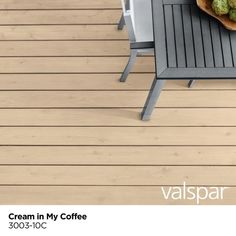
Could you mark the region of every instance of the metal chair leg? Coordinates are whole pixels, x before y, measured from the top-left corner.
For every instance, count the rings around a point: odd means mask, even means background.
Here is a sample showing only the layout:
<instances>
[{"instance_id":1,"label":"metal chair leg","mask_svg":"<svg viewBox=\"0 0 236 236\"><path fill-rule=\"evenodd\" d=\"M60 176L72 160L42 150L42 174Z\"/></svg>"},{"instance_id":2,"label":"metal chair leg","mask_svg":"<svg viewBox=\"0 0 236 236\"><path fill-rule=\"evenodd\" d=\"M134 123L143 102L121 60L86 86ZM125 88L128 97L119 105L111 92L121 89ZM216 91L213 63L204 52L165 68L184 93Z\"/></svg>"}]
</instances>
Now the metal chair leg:
<instances>
[{"instance_id":1,"label":"metal chair leg","mask_svg":"<svg viewBox=\"0 0 236 236\"><path fill-rule=\"evenodd\" d=\"M138 52L139 51L135 49L131 49L131 52L129 60L127 65L123 73L122 74L121 79L120 77L120 82L125 82L135 62Z\"/></svg>"},{"instance_id":2,"label":"metal chair leg","mask_svg":"<svg viewBox=\"0 0 236 236\"><path fill-rule=\"evenodd\" d=\"M123 30L125 23L124 17L123 14L122 15L118 24L117 30L118 29L119 30Z\"/></svg>"},{"instance_id":3,"label":"metal chair leg","mask_svg":"<svg viewBox=\"0 0 236 236\"><path fill-rule=\"evenodd\" d=\"M123 30L125 23L125 19L123 13L118 24L118 28L117 26L118 30ZM125 7L126 9L130 9L130 0L126 0L125 3Z\"/></svg>"},{"instance_id":4,"label":"metal chair leg","mask_svg":"<svg viewBox=\"0 0 236 236\"><path fill-rule=\"evenodd\" d=\"M192 88L196 81L197 80L190 80L188 84L188 88Z\"/></svg>"},{"instance_id":5,"label":"metal chair leg","mask_svg":"<svg viewBox=\"0 0 236 236\"><path fill-rule=\"evenodd\" d=\"M160 80L156 78L155 78L153 82L148 96L142 112L141 114L141 118L143 121L147 121L150 120L151 115L155 107L157 101L160 95L165 82L165 80Z\"/></svg>"}]
</instances>

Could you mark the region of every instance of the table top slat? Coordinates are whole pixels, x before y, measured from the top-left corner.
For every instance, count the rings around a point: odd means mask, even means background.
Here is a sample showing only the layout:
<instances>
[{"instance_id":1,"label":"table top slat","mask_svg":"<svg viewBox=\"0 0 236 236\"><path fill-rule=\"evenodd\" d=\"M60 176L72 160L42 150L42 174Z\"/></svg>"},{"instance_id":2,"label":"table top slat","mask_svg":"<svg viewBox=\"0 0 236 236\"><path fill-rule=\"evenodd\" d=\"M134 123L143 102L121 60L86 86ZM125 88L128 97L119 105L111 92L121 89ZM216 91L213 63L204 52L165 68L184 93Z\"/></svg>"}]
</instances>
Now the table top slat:
<instances>
[{"instance_id":1,"label":"table top slat","mask_svg":"<svg viewBox=\"0 0 236 236\"><path fill-rule=\"evenodd\" d=\"M191 8L192 27L193 29L193 37L195 53L196 61L196 67L204 67L205 65L204 53L203 48L203 40L202 36L201 27L200 21L199 14L197 7L192 5Z\"/></svg>"},{"instance_id":2,"label":"table top slat","mask_svg":"<svg viewBox=\"0 0 236 236\"><path fill-rule=\"evenodd\" d=\"M215 40L212 40L213 46L213 53L214 55L215 67L222 67L224 66L223 59L223 55L221 42L220 31L219 26L215 20L211 19L210 21L210 25L212 38L213 39Z\"/></svg>"},{"instance_id":3,"label":"table top slat","mask_svg":"<svg viewBox=\"0 0 236 236\"><path fill-rule=\"evenodd\" d=\"M168 5L164 6L164 7L166 31L166 40L167 40L166 44L168 45L167 52L168 63L168 67L177 67L176 47L175 42L175 34L174 25L173 12L173 8L171 5Z\"/></svg>"},{"instance_id":4,"label":"table top slat","mask_svg":"<svg viewBox=\"0 0 236 236\"><path fill-rule=\"evenodd\" d=\"M236 67L236 34L230 34L230 38L232 51L232 55L233 59L234 67Z\"/></svg>"},{"instance_id":5,"label":"table top slat","mask_svg":"<svg viewBox=\"0 0 236 236\"><path fill-rule=\"evenodd\" d=\"M212 40L210 29L209 16L208 18L205 14L201 14L201 23L203 39L204 48L205 62L205 66L208 67L214 67L214 59L213 55Z\"/></svg>"},{"instance_id":6,"label":"table top slat","mask_svg":"<svg viewBox=\"0 0 236 236\"><path fill-rule=\"evenodd\" d=\"M190 5L183 5L182 8L183 21L184 37L185 44L186 56L187 67L195 67L195 58L194 45L193 36L192 23L191 16Z\"/></svg>"},{"instance_id":7,"label":"table top slat","mask_svg":"<svg viewBox=\"0 0 236 236\"><path fill-rule=\"evenodd\" d=\"M180 5L173 5L173 13L174 19L175 25L174 23L175 29L175 37L176 43L177 61L177 67L186 67L187 64L186 59L185 45L184 38L183 23L182 10ZM167 49L169 46L170 45L167 45Z\"/></svg>"},{"instance_id":8,"label":"table top slat","mask_svg":"<svg viewBox=\"0 0 236 236\"><path fill-rule=\"evenodd\" d=\"M232 52L231 48L230 39L229 31L227 30L222 27L220 27L221 34L221 38L223 54L224 66L227 67L232 67L233 65Z\"/></svg>"}]
</instances>

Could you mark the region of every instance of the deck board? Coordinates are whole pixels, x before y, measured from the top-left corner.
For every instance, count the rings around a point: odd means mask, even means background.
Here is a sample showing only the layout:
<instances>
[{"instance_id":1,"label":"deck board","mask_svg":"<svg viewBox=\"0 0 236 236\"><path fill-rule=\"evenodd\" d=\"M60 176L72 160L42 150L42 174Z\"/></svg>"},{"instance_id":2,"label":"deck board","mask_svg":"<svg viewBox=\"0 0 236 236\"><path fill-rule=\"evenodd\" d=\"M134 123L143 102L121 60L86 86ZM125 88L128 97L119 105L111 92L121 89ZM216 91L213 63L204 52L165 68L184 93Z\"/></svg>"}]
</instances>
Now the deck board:
<instances>
[{"instance_id":1,"label":"deck board","mask_svg":"<svg viewBox=\"0 0 236 236\"><path fill-rule=\"evenodd\" d=\"M35 26L29 25L19 25L21 26L12 25L10 26L6 25L4 26L0 26L0 41L11 40L71 40L118 40L116 39L123 40L127 40L128 38L126 30L122 31L118 31L116 25L33 25Z\"/></svg>"},{"instance_id":2,"label":"deck board","mask_svg":"<svg viewBox=\"0 0 236 236\"><path fill-rule=\"evenodd\" d=\"M0 20L0 25L37 25L35 24L43 25L51 25L55 24L60 25L60 24L64 25L69 24L97 24L95 25L104 24L116 24L120 17L121 13L120 9L112 10L105 10L101 9L99 10L74 10L73 11L69 10L36 10L38 11L32 10L17 10L13 11L9 10L1 11Z\"/></svg>"},{"instance_id":3,"label":"deck board","mask_svg":"<svg viewBox=\"0 0 236 236\"><path fill-rule=\"evenodd\" d=\"M10 91L2 91L0 95L0 108L139 108L143 107L147 95L147 91ZM236 91L213 91L215 90L207 91L197 91L186 90L184 91L163 91L162 95L156 106L164 108L176 107L187 108L197 108L220 108L225 107L232 108L236 107Z\"/></svg>"},{"instance_id":4,"label":"deck board","mask_svg":"<svg viewBox=\"0 0 236 236\"><path fill-rule=\"evenodd\" d=\"M190 91L186 85L186 81L168 81L156 109L150 122L140 122L139 115L154 76L154 66L152 54L138 58L135 66L126 83L118 82L121 73L128 60L129 52L128 36L126 30L118 31L116 25L121 13L120 0L33 0L2 0L0 4L0 137L0 204L195 204L190 201L168 201L163 198L160 186L181 185L185 181L190 185L217 186L230 186L223 201L203 201L202 204L235 204L236 186L236 80L223 80L198 81Z\"/></svg>"},{"instance_id":5,"label":"deck board","mask_svg":"<svg viewBox=\"0 0 236 236\"><path fill-rule=\"evenodd\" d=\"M0 204L33 204L31 205L40 204L66 204L73 205L82 204L86 205L90 204L103 205L111 204L132 205L136 205L143 204L141 205L170 204L174 205L177 204L196 204L196 201L187 200L189 201L183 200L178 201L170 199L168 200L163 199L161 190L159 186L95 186L34 186L30 187L20 186L12 186L6 187L0 187ZM223 202L220 200L205 200L201 201L201 204L236 204L235 198L236 190L235 186L225 190L225 199ZM17 196L17 199L14 197Z\"/></svg>"},{"instance_id":6,"label":"deck board","mask_svg":"<svg viewBox=\"0 0 236 236\"><path fill-rule=\"evenodd\" d=\"M235 184L236 174L236 166L224 167L217 167L187 166L183 167L179 166L166 166L162 167L156 166L89 166L47 166L49 167L41 166L2 166L0 169L0 184L21 185L23 181L25 185L91 185L95 186L99 185L102 186L106 185L119 186L119 185L126 186L138 186L143 185L147 186L168 185L179 185L185 181L190 185L231 186ZM198 175L200 171L202 175Z\"/></svg>"},{"instance_id":7,"label":"deck board","mask_svg":"<svg viewBox=\"0 0 236 236\"><path fill-rule=\"evenodd\" d=\"M52 57L61 56L74 57L103 56L103 57L108 56L124 56L129 57L129 46L127 41L120 41L115 41L28 41L24 42L20 41L0 41L1 57L22 57L39 56L48 57L46 56Z\"/></svg>"},{"instance_id":8,"label":"deck board","mask_svg":"<svg viewBox=\"0 0 236 236\"><path fill-rule=\"evenodd\" d=\"M86 126L97 126L106 127L110 126L117 127L127 126L134 127L161 126L190 126L201 127L208 126L206 127L225 126L236 126L236 108L194 108L190 109L186 108L158 108L154 113L150 122L143 122L139 119L140 117L141 108L130 108L94 109L59 109L0 109L0 126L36 126L40 127L47 126L77 126L81 127ZM170 119L170 117L175 117L175 119Z\"/></svg>"},{"instance_id":9,"label":"deck board","mask_svg":"<svg viewBox=\"0 0 236 236\"><path fill-rule=\"evenodd\" d=\"M0 138L0 145L81 145L102 146L107 145L124 146L122 145L128 146L132 145L136 146L141 145L147 146L170 145L215 145L236 146L236 127L1 127L0 130L1 135Z\"/></svg>"},{"instance_id":10,"label":"deck board","mask_svg":"<svg viewBox=\"0 0 236 236\"><path fill-rule=\"evenodd\" d=\"M0 63L3 67L0 67L0 73L121 73L123 69L127 63L129 57L105 57L101 58L95 57L8 57L4 58L0 58ZM153 57L139 57L133 69L134 72L154 72L154 62Z\"/></svg>"},{"instance_id":11,"label":"deck board","mask_svg":"<svg viewBox=\"0 0 236 236\"><path fill-rule=\"evenodd\" d=\"M149 73L131 73L128 79L125 84L119 82L120 74L115 74L111 73L105 74L85 74L80 74L0 74L0 80L1 86L0 90L25 90L23 91L30 90L57 90L75 90L79 91L84 90L110 90L114 91L131 90L137 91L144 90L149 90L155 74ZM236 90L236 84L234 80L206 80L195 84L195 86L190 90L217 90ZM187 81L167 81L164 87L164 90L189 90L186 85Z\"/></svg>"},{"instance_id":12,"label":"deck board","mask_svg":"<svg viewBox=\"0 0 236 236\"><path fill-rule=\"evenodd\" d=\"M179 166L184 165L195 166L225 166L236 165L235 154L236 156L236 147L217 146L142 146L138 147L130 146L93 146L92 148L89 146L0 146L0 162L5 165L53 165L87 165L91 166L96 165L132 165L174 165Z\"/></svg>"},{"instance_id":13,"label":"deck board","mask_svg":"<svg viewBox=\"0 0 236 236\"><path fill-rule=\"evenodd\" d=\"M104 9L117 8L121 8L120 3L119 1L115 0L79 0L81 1L73 0L46 0L43 2L40 0L33 0L35 1L27 0L20 0L22 1L14 0L2 0L0 5L0 9L6 10L7 9L15 10L16 9L35 9L33 10L42 9Z\"/></svg>"}]
</instances>

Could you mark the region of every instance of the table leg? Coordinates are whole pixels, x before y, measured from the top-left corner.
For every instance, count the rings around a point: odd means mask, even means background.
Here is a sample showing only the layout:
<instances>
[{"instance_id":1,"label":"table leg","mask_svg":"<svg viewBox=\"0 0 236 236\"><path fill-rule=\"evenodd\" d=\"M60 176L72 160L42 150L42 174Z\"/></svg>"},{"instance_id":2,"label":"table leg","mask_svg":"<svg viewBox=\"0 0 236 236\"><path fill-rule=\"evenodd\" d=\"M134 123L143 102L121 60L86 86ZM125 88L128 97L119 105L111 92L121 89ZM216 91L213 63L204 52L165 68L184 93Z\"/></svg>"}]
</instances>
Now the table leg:
<instances>
[{"instance_id":1,"label":"table leg","mask_svg":"<svg viewBox=\"0 0 236 236\"><path fill-rule=\"evenodd\" d=\"M150 120L151 115L158 99L160 95L165 82L165 80L160 80L156 78L155 78L153 82L148 96L142 112L141 115L141 119L144 121Z\"/></svg>"},{"instance_id":2,"label":"table leg","mask_svg":"<svg viewBox=\"0 0 236 236\"><path fill-rule=\"evenodd\" d=\"M190 80L188 84L188 87L191 88L192 88L196 81L197 80Z\"/></svg>"}]
</instances>

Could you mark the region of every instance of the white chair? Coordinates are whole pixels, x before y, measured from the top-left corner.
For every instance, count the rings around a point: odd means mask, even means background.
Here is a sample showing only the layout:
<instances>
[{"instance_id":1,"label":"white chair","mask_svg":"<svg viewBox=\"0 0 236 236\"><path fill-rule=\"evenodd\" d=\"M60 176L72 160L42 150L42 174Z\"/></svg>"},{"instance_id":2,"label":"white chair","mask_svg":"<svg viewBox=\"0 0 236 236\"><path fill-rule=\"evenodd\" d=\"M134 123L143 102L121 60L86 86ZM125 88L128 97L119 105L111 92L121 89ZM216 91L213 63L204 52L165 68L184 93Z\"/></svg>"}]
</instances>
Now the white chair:
<instances>
[{"instance_id":1,"label":"white chair","mask_svg":"<svg viewBox=\"0 0 236 236\"><path fill-rule=\"evenodd\" d=\"M131 51L129 60L127 65L121 76L120 81L125 82L135 62L135 60L138 54L146 53L152 51L154 47L153 38L153 28L152 13L151 0L125 0L127 1L121 0L123 11L122 16L118 25L118 30L122 30L125 24L127 28L130 44L130 49Z\"/></svg>"}]
</instances>

